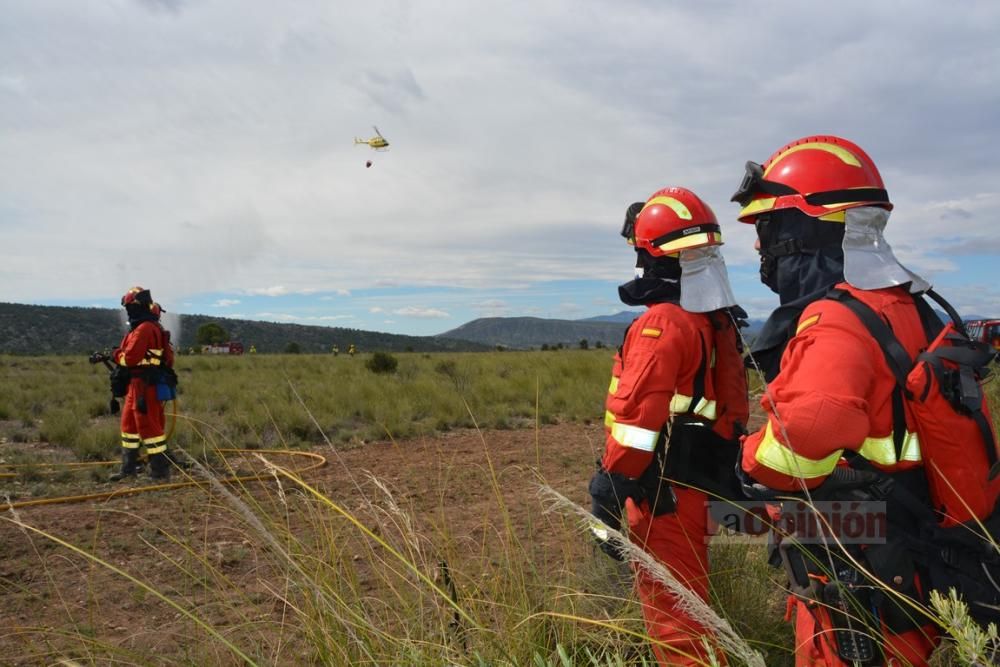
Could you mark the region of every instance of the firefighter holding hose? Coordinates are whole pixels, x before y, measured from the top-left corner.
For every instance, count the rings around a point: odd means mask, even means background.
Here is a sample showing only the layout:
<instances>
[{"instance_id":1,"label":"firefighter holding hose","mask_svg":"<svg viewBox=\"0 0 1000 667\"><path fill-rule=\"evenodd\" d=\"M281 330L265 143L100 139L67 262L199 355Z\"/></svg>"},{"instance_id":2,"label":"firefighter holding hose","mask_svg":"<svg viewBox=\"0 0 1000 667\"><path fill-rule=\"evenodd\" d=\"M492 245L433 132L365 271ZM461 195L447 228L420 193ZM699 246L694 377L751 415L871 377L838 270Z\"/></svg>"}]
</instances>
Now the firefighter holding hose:
<instances>
[{"instance_id":1,"label":"firefighter holding hose","mask_svg":"<svg viewBox=\"0 0 1000 667\"><path fill-rule=\"evenodd\" d=\"M140 470L139 459L140 446L144 448L148 457L149 477L156 480L168 480L170 475L170 461L166 455L167 445L165 432L164 403L170 393L159 387L176 385L176 376L173 372L174 355L168 331L163 328L159 321L162 308L153 301L149 290L136 286L127 291L120 302L127 311L129 331L110 357L114 364L128 369L129 383L121 413L121 435L122 461L120 470L109 478L114 482L136 477Z\"/></svg>"}]
</instances>

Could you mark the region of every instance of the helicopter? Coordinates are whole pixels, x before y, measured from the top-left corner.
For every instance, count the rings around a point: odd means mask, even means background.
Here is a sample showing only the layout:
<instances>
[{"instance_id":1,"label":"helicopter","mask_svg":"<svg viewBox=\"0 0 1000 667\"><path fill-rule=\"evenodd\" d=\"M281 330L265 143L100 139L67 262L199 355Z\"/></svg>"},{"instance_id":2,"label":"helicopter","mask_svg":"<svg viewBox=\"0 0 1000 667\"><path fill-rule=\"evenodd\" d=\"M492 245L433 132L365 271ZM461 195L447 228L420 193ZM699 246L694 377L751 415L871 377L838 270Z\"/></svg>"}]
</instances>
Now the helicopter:
<instances>
[{"instance_id":1,"label":"helicopter","mask_svg":"<svg viewBox=\"0 0 1000 667\"><path fill-rule=\"evenodd\" d=\"M389 143L381 134L376 126L373 126L376 136L366 140L355 137L354 144L365 144L377 151L388 151Z\"/></svg>"}]
</instances>

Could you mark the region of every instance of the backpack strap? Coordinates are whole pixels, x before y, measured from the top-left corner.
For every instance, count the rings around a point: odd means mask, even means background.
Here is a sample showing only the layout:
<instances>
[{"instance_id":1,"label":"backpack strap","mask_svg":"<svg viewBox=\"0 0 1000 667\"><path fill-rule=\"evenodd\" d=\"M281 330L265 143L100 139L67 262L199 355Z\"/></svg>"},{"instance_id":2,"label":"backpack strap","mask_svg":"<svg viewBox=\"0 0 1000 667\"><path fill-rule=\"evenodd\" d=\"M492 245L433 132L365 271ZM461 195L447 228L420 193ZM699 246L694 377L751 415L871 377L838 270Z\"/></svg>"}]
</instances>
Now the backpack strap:
<instances>
[{"instance_id":1,"label":"backpack strap","mask_svg":"<svg viewBox=\"0 0 1000 667\"><path fill-rule=\"evenodd\" d=\"M835 288L829 291L826 298L837 301L853 312L875 339L883 353L889 368L896 380L898 386L902 388L905 394L906 379L913 364L913 360L893 333L889 325L871 308L843 289Z\"/></svg>"},{"instance_id":2,"label":"backpack strap","mask_svg":"<svg viewBox=\"0 0 1000 667\"><path fill-rule=\"evenodd\" d=\"M934 372L943 390L952 391L943 380L947 375L942 361L949 361L959 367L956 401L950 401L952 405L974 420L982 435L990 470L988 479L993 480L1000 472L1000 459L992 429L981 408L983 396L976 376L978 368L984 368L992 358L992 353L985 351L985 347L969 340L960 317L952 306L931 289L926 293L947 312L957 333L945 336L955 344L919 354L916 360L926 362ZM900 455L905 422L902 397L912 400L913 396L906 388L906 379L913 362L886 322L872 309L845 290L833 288L826 297L840 302L857 316L877 341L896 380L893 399L894 443L898 460ZM926 333L933 331L936 319L939 331L942 327L939 319L927 303L920 296L913 298ZM942 334L928 338L929 343Z\"/></svg>"}]
</instances>

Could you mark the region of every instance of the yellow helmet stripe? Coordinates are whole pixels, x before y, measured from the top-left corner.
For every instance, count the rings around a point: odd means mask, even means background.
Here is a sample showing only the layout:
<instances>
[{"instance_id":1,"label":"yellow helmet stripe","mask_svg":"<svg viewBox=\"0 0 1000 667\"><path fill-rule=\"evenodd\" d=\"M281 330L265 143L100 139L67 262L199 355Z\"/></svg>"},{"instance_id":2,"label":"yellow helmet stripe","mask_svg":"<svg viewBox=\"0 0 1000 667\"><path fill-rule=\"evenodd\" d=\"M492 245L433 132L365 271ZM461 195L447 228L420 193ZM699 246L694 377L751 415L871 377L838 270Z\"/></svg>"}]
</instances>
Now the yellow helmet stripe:
<instances>
[{"instance_id":1,"label":"yellow helmet stripe","mask_svg":"<svg viewBox=\"0 0 1000 667\"><path fill-rule=\"evenodd\" d=\"M642 209L658 204L664 205L672 209L681 219L688 220L692 220L692 214L685 204L675 198L667 196L658 196L649 200Z\"/></svg>"},{"instance_id":2,"label":"yellow helmet stripe","mask_svg":"<svg viewBox=\"0 0 1000 667\"><path fill-rule=\"evenodd\" d=\"M794 146L785 151L768 166L763 175L766 178L770 171L787 156L799 151L813 149L826 151L834 155L847 164L858 167L862 166L860 162L855 155L843 147L838 145L824 142L811 142Z\"/></svg>"},{"instance_id":3,"label":"yellow helmet stripe","mask_svg":"<svg viewBox=\"0 0 1000 667\"><path fill-rule=\"evenodd\" d=\"M740 211L737 218L741 219L744 217L762 212L771 210L776 202L777 197L764 197L766 198L757 199L752 201Z\"/></svg>"},{"instance_id":4,"label":"yellow helmet stripe","mask_svg":"<svg viewBox=\"0 0 1000 667\"><path fill-rule=\"evenodd\" d=\"M694 234L657 246L660 251L666 253L674 253L682 250L694 248L712 244L719 245L723 243L721 233L708 232L704 233Z\"/></svg>"}]
</instances>

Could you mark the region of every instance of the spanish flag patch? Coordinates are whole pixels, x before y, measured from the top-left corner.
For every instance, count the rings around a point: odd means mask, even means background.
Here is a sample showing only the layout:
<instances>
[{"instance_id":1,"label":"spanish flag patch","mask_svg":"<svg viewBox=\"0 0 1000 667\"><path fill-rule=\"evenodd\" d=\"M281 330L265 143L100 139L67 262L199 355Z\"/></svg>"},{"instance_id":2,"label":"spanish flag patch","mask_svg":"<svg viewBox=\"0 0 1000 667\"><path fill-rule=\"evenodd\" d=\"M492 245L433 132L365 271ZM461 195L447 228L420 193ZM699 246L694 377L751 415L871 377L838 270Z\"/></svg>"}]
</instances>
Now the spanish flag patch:
<instances>
[{"instance_id":1,"label":"spanish flag patch","mask_svg":"<svg viewBox=\"0 0 1000 667\"><path fill-rule=\"evenodd\" d=\"M662 329L657 328L648 327L650 328L642 328L640 335L646 337L659 338L662 333Z\"/></svg>"},{"instance_id":2,"label":"spanish flag patch","mask_svg":"<svg viewBox=\"0 0 1000 667\"><path fill-rule=\"evenodd\" d=\"M821 317L821 314L816 314L807 318L799 323L796 330L796 335L800 334L804 330L818 323Z\"/></svg>"}]
</instances>

